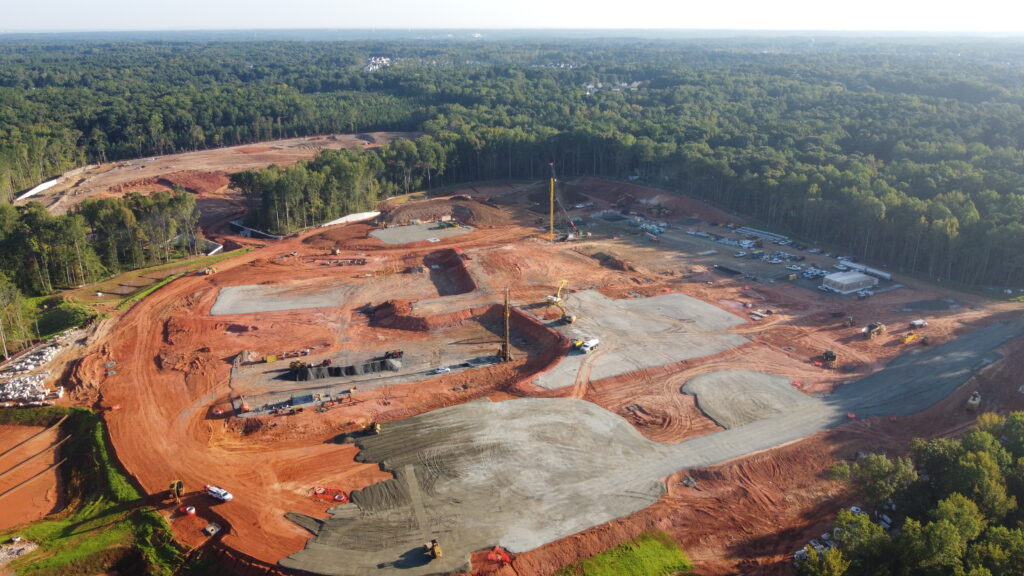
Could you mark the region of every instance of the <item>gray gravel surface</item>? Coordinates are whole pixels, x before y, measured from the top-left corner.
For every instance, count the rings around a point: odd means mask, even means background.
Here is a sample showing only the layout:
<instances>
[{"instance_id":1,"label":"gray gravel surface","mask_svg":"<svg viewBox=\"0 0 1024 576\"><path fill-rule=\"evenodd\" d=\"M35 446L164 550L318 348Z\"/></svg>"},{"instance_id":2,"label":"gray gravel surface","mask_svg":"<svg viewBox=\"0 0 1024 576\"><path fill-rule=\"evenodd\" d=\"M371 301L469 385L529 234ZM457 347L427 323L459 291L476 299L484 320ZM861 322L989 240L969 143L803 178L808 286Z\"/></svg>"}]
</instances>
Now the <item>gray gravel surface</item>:
<instances>
[{"instance_id":1,"label":"gray gravel surface","mask_svg":"<svg viewBox=\"0 0 1024 576\"><path fill-rule=\"evenodd\" d=\"M649 441L620 417L590 403L573 399L520 399L497 403L475 401L385 425L382 435L361 438L360 461L378 462L396 478L353 493L352 504L334 508L326 521L293 512L288 517L314 534L305 549L281 561L285 567L329 575L396 574L452 574L467 569L471 552L499 544L514 552L526 551L652 505L663 491L663 478L679 470L704 467L791 442L846 422L849 411L862 416L908 414L928 408L947 396L981 368L998 358L994 348L1024 333L1024 322L995 324L951 342L898 359L885 370L842 388L827 399L773 403L774 415L672 446ZM446 554L443 559L427 563L420 546L431 538L438 538ZM738 378L735 391L763 386L759 378ZM790 395L777 386L769 385L776 393Z\"/></svg>"}]
</instances>

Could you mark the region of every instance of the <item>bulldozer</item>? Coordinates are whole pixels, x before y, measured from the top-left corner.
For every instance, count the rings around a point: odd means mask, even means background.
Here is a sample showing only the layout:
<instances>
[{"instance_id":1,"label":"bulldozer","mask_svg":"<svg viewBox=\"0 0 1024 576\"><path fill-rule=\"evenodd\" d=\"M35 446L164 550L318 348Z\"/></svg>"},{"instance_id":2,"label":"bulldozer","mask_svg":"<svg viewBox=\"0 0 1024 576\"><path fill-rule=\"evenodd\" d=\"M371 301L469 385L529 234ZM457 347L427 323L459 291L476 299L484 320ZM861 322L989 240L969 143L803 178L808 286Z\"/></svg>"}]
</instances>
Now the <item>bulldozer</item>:
<instances>
[{"instance_id":1,"label":"bulldozer","mask_svg":"<svg viewBox=\"0 0 1024 576\"><path fill-rule=\"evenodd\" d=\"M913 332L909 332L902 337L902 343L905 344L912 342L920 337L917 333Z\"/></svg>"},{"instance_id":2,"label":"bulldozer","mask_svg":"<svg viewBox=\"0 0 1024 576\"><path fill-rule=\"evenodd\" d=\"M862 330L865 335L867 339L873 339L878 336L886 334L886 326L878 321L874 323L870 324Z\"/></svg>"},{"instance_id":3,"label":"bulldozer","mask_svg":"<svg viewBox=\"0 0 1024 576\"><path fill-rule=\"evenodd\" d=\"M821 358L822 363L824 367L831 369L835 368L837 360L837 356L833 350L829 349L822 353Z\"/></svg>"},{"instance_id":4,"label":"bulldozer","mask_svg":"<svg viewBox=\"0 0 1024 576\"><path fill-rule=\"evenodd\" d=\"M180 504L180 500L184 493L184 486L183 481L179 480L173 480L170 484L168 493L170 498L174 498L176 505Z\"/></svg>"}]
</instances>

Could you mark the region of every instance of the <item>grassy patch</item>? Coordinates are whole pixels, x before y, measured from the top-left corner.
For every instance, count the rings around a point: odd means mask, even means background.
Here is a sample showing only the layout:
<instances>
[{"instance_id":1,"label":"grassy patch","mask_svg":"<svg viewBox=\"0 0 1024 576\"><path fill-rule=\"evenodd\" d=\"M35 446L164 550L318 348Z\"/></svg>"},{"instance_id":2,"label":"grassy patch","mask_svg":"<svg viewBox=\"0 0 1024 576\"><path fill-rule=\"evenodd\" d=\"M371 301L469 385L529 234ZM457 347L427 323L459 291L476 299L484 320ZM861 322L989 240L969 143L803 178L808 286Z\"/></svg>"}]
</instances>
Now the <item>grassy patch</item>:
<instances>
[{"instance_id":1,"label":"grassy patch","mask_svg":"<svg viewBox=\"0 0 1024 576\"><path fill-rule=\"evenodd\" d=\"M185 274L183 273L179 273L167 277L162 280L147 287L143 290L132 295L122 300L120 304L118 304L117 309L120 310L127 308L151 294L160 288L179 278Z\"/></svg>"},{"instance_id":2,"label":"grassy patch","mask_svg":"<svg viewBox=\"0 0 1024 576\"><path fill-rule=\"evenodd\" d=\"M558 571L556 576L617 576L627 574L634 576L666 576L685 573L690 570L691 565L685 554L668 534L661 532L650 532L624 544L587 559L577 562Z\"/></svg>"},{"instance_id":3,"label":"grassy patch","mask_svg":"<svg viewBox=\"0 0 1024 576\"><path fill-rule=\"evenodd\" d=\"M85 324L97 315L95 311L85 306L58 298L46 299L38 308L38 324L42 339L47 339L68 329L76 328Z\"/></svg>"},{"instance_id":4,"label":"grassy patch","mask_svg":"<svg viewBox=\"0 0 1024 576\"><path fill-rule=\"evenodd\" d=\"M0 412L0 424L49 425L66 413L70 417L61 425L61 435L72 435L60 453L69 460L60 468L70 503L64 511L23 527L0 534L0 541L15 534L40 544L39 550L15 561L11 566L21 575L34 576L83 575L100 573L110 569L122 569L132 573L173 574L183 564L183 556L175 544L164 519L155 510L144 505L142 496L110 454L104 426L98 415L86 410L51 407L31 410L8 410Z\"/></svg>"}]
</instances>

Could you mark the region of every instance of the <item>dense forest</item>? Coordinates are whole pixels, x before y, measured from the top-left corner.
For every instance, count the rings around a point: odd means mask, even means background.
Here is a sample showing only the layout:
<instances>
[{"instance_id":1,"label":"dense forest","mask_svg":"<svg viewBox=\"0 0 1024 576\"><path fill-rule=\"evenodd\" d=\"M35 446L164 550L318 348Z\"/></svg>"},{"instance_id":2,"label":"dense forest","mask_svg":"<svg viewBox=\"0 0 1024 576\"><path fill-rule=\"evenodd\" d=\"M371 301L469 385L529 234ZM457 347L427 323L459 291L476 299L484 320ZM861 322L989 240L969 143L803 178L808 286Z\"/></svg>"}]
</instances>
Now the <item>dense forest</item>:
<instances>
[{"instance_id":1,"label":"dense forest","mask_svg":"<svg viewBox=\"0 0 1024 576\"><path fill-rule=\"evenodd\" d=\"M127 37L0 37L0 203L54 175L81 164L311 134L381 130L415 131L423 136L373 152L332 152L290 170L270 169L237 175L233 181L251 196L250 222L277 231L294 230L368 205L393 192L481 179L546 177L547 162L556 161L561 176L638 177L647 183L692 194L759 220L762 226L831 245L898 270L968 285L1021 286L1024 280L1024 183L1024 46L1011 41L945 38L881 39L784 37L559 39L553 35L517 40L242 41ZM25 294L41 294L154 259L161 232L148 229L137 198L118 209L96 207L48 220L34 207L0 211L0 238L20 244L5 253L0 271ZM111 211L124 217L115 226Z\"/></svg>"},{"instance_id":2,"label":"dense forest","mask_svg":"<svg viewBox=\"0 0 1024 576\"><path fill-rule=\"evenodd\" d=\"M837 515L833 538L837 546L823 551L808 547L808 559L797 568L799 576L887 576L916 575L1015 576L1024 573L1024 513L1018 503L1024 502L1024 412L1014 412L1005 417L994 414L982 414L976 427L960 438L944 438L913 441L909 457L890 458L875 453L851 464L843 461L832 470L836 477L846 480L864 499L863 504L877 515L858 510L843 510Z\"/></svg>"}]
</instances>

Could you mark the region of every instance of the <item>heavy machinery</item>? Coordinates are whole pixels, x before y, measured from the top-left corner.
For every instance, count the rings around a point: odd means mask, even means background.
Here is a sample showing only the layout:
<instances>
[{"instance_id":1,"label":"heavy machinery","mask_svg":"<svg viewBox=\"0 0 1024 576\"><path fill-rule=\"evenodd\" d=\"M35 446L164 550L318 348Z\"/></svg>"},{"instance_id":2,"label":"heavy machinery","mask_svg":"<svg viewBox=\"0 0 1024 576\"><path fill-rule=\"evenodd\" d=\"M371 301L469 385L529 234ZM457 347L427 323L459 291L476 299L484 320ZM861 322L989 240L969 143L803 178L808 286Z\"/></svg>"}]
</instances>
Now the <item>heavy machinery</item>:
<instances>
[{"instance_id":1,"label":"heavy machinery","mask_svg":"<svg viewBox=\"0 0 1024 576\"><path fill-rule=\"evenodd\" d=\"M368 435L379 435L382 430L381 424L375 421L371 421L366 427L363 431Z\"/></svg>"},{"instance_id":2,"label":"heavy machinery","mask_svg":"<svg viewBox=\"0 0 1024 576\"><path fill-rule=\"evenodd\" d=\"M401 359L404 355L404 351L400 349L388 351L384 354L384 359Z\"/></svg>"},{"instance_id":3,"label":"heavy machinery","mask_svg":"<svg viewBox=\"0 0 1024 576\"><path fill-rule=\"evenodd\" d=\"M170 483L169 488L169 497L175 500L176 505L179 505L181 497L184 495L184 485L182 480L175 480Z\"/></svg>"},{"instance_id":4,"label":"heavy machinery","mask_svg":"<svg viewBox=\"0 0 1024 576\"><path fill-rule=\"evenodd\" d=\"M852 327L855 325L855 321L853 316L846 316L845 321L844 319L843 326L846 327Z\"/></svg>"},{"instance_id":5,"label":"heavy machinery","mask_svg":"<svg viewBox=\"0 0 1024 576\"><path fill-rule=\"evenodd\" d=\"M424 544L425 554L432 560L441 558L443 555L441 548L438 543L437 539L433 539L428 543Z\"/></svg>"},{"instance_id":6,"label":"heavy machinery","mask_svg":"<svg viewBox=\"0 0 1024 576\"><path fill-rule=\"evenodd\" d=\"M572 324L577 320L576 316L568 313L564 305L561 295L562 290L567 284L568 280L562 280L555 294L546 296L546 300L548 304L557 307L561 313L561 320L568 324Z\"/></svg>"},{"instance_id":7,"label":"heavy machinery","mask_svg":"<svg viewBox=\"0 0 1024 576\"><path fill-rule=\"evenodd\" d=\"M912 342L920 337L917 333L913 332L909 332L902 337L902 343L905 344Z\"/></svg>"},{"instance_id":8,"label":"heavy machinery","mask_svg":"<svg viewBox=\"0 0 1024 576\"><path fill-rule=\"evenodd\" d=\"M879 322L875 322L865 327L862 331L868 339L873 339L878 336L886 334L886 326Z\"/></svg>"},{"instance_id":9,"label":"heavy machinery","mask_svg":"<svg viewBox=\"0 0 1024 576\"><path fill-rule=\"evenodd\" d=\"M207 276L211 275L216 274L217 270L215 267L212 266L201 269L201 274L203 275L207 275Z\"/></svg>"},{"instance_id":10,"label":"heavy machinery","mask_svg":"<svg viewBox=\"0 0 1024 576\"><path fill-rule=\"evenodd\" d=\"M980 392L976 390L971 395L967 401L965 405L967 410L972 412L977 410L980 405L981 399Z\"/></svg>"},{"instance_id":11,"label":"heavy machinery","mask_svg":"<svg viewBox=\"0 0 1024 576\"><path fill-rule=\"evenodd\" d=\"M587 354L596 349L600 341L596 338L592 338L590 339L579 339L573 340L572 345L573 349L577 349L586 354Z\"/></svg>"},{"instance_id":12,"label":"heavy machinery","mask_svg":"<svg viewBox=\"0 0 1024 576\"><path fill-rule=\"evenodd\" d=\"M829 349L822 353L821 358L822 363L824 367L831 369L835 368L837 359L837 356L833 350Z\"/></svg>"}]
</instances>

